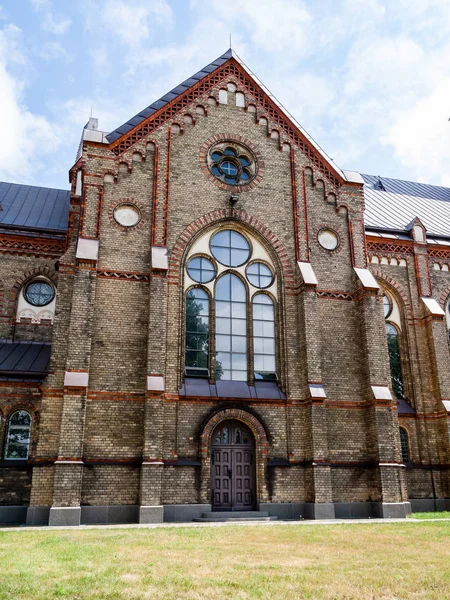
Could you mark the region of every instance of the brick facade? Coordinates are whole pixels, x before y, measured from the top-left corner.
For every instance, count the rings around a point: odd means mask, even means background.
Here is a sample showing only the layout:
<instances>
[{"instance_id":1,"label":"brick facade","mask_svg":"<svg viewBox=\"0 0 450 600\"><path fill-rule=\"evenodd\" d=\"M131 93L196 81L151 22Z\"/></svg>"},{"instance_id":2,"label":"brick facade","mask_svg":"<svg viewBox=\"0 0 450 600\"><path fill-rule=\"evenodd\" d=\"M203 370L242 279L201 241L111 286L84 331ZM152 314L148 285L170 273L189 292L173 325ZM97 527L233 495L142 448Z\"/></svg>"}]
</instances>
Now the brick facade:
<instances>
[{"instance_id":1,"label":"brick facade","mask_svg":"<svg viewBox=\"0 0 450 600\"><path fill-rule=\"evenodd\" d=\"M0 505L29 505L28 523L49 522L57 522L78 523L94 506L103 520L102 507L122 507L118 521L140 518L131 508L198 504L200 511L210 504L211 437L217 424L228 418L244 422L255 437L256 505L273 506L273 514L282 514L285 505L300 505L303 516L406 516L409 500L431 501L432 507L443 507L450 497L450 420L442 400L450 399L450 358L444 317L430 314L420 296L432 296L444 307L450 294L450 272L432 266L450 259L447 245L429 255L428 247L413 240L393 244L364 233L364 186L346 181L303 137L233 58L178 99L111 144L84 141L81 157L71 171L72 189L67 243L57 256L39 254L34 247L20 253L0 244L0 338L52 341L50 372L43 383L0 381L0 442L5 446L8 417L16 409L25 408L33 414L31 453L26 464L0 463ZM184 394L184 289L186 255L205 232L230 227L251 237L267 251L277 275L276 335L278 384L281 394L274 398L208 397ZM225 139L249 145L260 164L257 180L245 190L219 184L204 162L210 144ZM388 289L401 307L402 328L401 339L402 369L410 412L405 412L389 394L379 398L374 390L391 387L381 289ZM43 274L57 285L57 306L53 326L15 323L15 304L22 285L36 274ZM114 208L121 204L136 204L142 216L138 227L122 227L114 220ZM339 245L335 251L324 250L316 236L325 227L338 233ZM98 241L98 257L77 258L78 239ZM245 95L245 107L236 107L235 92L228 91L228 103L218 103L219 91L231 83ZM382 288L373 290L358 279L354 269L371 270ZM410 462L402 464L399 425L408 431ZM317 283L306 280L297 262L311 264ZM87 377L77 385L67 385L66 372ZM76 194L75 181L79 170L82 178L82 195ZM161 248L168 256L167 267L157 261ZM150 389L147 377L163 384L163 389ZM231 193L240 194L235 207L229 203Z\"/></svg>"}]
</instances>

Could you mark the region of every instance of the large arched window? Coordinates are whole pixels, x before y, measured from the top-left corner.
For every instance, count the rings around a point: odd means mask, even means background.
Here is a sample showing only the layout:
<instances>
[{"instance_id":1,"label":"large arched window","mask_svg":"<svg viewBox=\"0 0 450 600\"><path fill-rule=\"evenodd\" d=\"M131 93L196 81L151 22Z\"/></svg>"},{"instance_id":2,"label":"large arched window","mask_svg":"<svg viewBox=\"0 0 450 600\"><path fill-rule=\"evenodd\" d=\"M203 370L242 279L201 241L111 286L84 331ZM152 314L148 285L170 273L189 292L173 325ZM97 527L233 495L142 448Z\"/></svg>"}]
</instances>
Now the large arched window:
<instances>
[{"instance_id":1,"label":"large arched window","mask_svg":"<svg viewBox=\"0 0 450 600\"><path fill-rule=\"evenodd\" d=\"M388 350L392 389L396 398L400 399L405 397L402 369L400 342L400 338L401 324L399 308L397 303L391 294L384 290L383 298L383 302Z\"/></svg>"},{"instance_id":2,"label":"large arched window","mask_svg":"<svg viewBox=\"0 0 450 600\"><path fill-rule=\"evenodd\" d=\"M10 417L8 423L6 443L4 456L5 460L27 460L29 455L29 451L31 435L31 417L29 413L23 410L20 410L13 413Z\"/></svg>"},{"instance_id":3,"label":"large arched window","mask_svg":"<svg viewBox=\"0 0 450 600\"><path fill-rule=\"evenodd\" d=\"M267 251L259 241L235 229L227 228L209 232L195 242L187 257L185 277L186 322L185 376L203 376L218 380L249 381L256 379L276 380L275 320L277 291L277 282L275 268Z\"/></svg>"}]
</instances>

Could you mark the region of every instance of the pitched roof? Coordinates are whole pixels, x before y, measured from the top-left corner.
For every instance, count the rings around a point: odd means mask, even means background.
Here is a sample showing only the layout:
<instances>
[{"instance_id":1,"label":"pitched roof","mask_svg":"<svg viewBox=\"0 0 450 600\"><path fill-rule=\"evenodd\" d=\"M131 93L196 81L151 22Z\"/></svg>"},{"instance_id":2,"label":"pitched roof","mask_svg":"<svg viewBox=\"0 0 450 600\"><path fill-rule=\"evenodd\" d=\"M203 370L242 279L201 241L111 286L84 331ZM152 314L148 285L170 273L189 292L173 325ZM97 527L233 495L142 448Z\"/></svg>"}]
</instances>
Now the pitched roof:
<instances>
[{"instance_id":1,"label":"pitched roof","mask_svg":"<svg viewBox=\"0 0 450 600\"><path fill-rule=\"evenodd\" d=\"M0 339L0 380L6 379L35 380L41 380L45 378L47 374L51 348L50 344L41 342L19 341L13 341L4 339Z\"/></svg>"},{"instance_id":2,"label":"pitched roof","mask_svg":"<svg viewBox=\"0 0 450 600\"><path fill-rule=\"evenodd\" d=\"M161 98L144 109L118 128L108 134L104 135L104 140L110 143L114 142L122 136L126 134L149 117L160 110L225 63L230 59L234 59L263 91L270 100L290 122L305 140L307 144L311 145L316 152L321 155L327 165L344 181L348 181L360 183L359 174L351 172L344 172L339 168L320 146L273 95L232 49L228 49L225 53L183 82ZM358 177L357 181L353 178L356 174Z\"/></svg>"},{"instance_id":3,"label":"pitched roof","mask_svg":"<svg viewBox=\"0 0 450 600\"><path fill-rule=\"evenodd\" d=\"M0 182L0 225L11 226L22 228L39 229L66 232L68 225L70 194L68 190L53 189L5 182Z\"/></svg>"},{"instance_id":4,"label":"pitched roof","mask_svg":"<svg viewBox=\"0 0 450 600\"><path fill-rule=\"evenodd\" d=\"M450 188L387 178L365 174L361 174L364 181L365 211L365 227L375 229L397 231L406 231L408 226L414 218L419 217L421 221L427 230L427 236L450 237Z\"/></svg>"},{"instance_id":5,"label":"pitched roof","mask_svg":"<svg viewBox=\"0 0 450 600\"><path fill-rule=\"evenodd\" d=\"M106 136L109 143L113 142L125 133L129 131L138 124L168 103L173 100L193 85L205 77L210 73L223 64L229 59L235 55L230 48L223 55L177 86L158 100L154 102L118 128L113 131Z\"/></svg>"}]
</instances>

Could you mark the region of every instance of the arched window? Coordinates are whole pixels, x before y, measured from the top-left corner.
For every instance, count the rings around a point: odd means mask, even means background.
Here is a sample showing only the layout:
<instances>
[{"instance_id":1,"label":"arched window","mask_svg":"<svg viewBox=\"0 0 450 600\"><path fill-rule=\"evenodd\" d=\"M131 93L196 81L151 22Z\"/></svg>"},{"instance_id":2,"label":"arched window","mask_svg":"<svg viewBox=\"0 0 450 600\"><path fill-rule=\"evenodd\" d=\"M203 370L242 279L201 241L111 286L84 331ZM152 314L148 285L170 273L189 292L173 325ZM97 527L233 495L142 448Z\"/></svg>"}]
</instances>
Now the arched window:
<instances>
[{"instance_id":1,"label":"arched window","mask_svg":"<svg viewBox=\"0 0 450 600\"><path fill-rule=\"evenodd\" d=\"M275 314L277 291L276 271L267 250L256 239L233 229L219 229L206 234L195 242L188 255L185 274L186 306L186 341L185 374L189 376L210 376L213 371L215 380L252 381L256 379L276 379ZM208 352L209 348L214 348L213 356Z\"/></svg>"},{"instance_id":2,"label":"arched window","mask_svg":"<svg viewBox=\"0 0 450 600\"><path fill-rule=\"evenodd\" d=\"M5 460L28 460L29 452L31 433L31 417L29 413L23 410L19 410L11 415L8 422L7 435L4 456Z\"/></svg>"},{"instance_id":3,"label":"arched window","mask_svg":"<svg viewBox=\"0 0 450 600\"><path fill-rule=\"evenodd\" d=\"M207 292L199 288L195 288L188 291L186 295L186 368L193 375L208 375L209 361L209 298Z\"/></svg>"},{"instance_id":4,"label":"arched window","mask_svg":"<svg viewBox=\"0 0 450 600\"><path fill-rule=\"evenodd\" d=\"M20 322L25 320L32 323L39 323L43 321L47 321L53 322L55 307L55 301L56 291L54 285L47 279L41 276L27 282L21 289L17 299L16 320Z\"/></svg>"},{"instance_id":5,"label":"arched window","mask_svg":"<svg viewBox=\"0 0 450 600\"><path fill-rule=\"evenodd\" d=\"M215 292L216 322L216 379L247 381L247 337L246 290L244 284L237 275L227 273L217 280Z\"/></svg>"},{"instance_id":6,"label":"arched window","mask_svg":"<svg viewBox=\"0 0 450 600\"><path fill-rule=\"evenodd\" d=\"M406 463L410 461L409 442L409 437L407 432L405 428L401 427L399 429L400 434L401 454L403 463Z\"/></svg>"},{"instance_id":7,"label":"arched window","mask_svg":"<svg viewBox=\"0 0 450 600\"><path fill-rule=\"evenodd\" d=\"M388 293L384 291L383 298L383 303L388 350L392 389L395 396L398 399L404 398L404 390L399 333L401 325L399 307L393 297Z\"/></svg>"}]
</instances>

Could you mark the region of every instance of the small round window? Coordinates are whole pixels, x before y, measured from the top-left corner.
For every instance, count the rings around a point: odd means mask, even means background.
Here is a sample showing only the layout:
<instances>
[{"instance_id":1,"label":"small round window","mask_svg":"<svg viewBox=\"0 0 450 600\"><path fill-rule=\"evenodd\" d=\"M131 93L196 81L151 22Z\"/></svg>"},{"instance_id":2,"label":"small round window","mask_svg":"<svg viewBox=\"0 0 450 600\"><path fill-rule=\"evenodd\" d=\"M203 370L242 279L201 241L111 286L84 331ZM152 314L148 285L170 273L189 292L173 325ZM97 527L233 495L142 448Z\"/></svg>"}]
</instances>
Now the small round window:
<instances>
[{"instance_id":1,"label":"small round window","mask_svg":"<svg viewBox=\"0 0 450 600\"><path fill-rule=\"evenodd\" d=\"M191 279L199 283L206 283L210 281L214 278L216 273L215 268L212 262L208 259L204 257L193 257L189 262L187 268L188 273Z\"/></svg>"},{"instance_id":2,"label":"small round window","mask_svg":"<svg viewBox=\"0 0 450 600\"><path fill-rule=\"evenodd\" d=\"M254 286L261 289L269 287L272 283L273 279L273 275L271 271L264 263L260 262L254 262L247 267L246 272L247 278L250 283Z\"/></svg>"},{"instance_id":3,"label":"small round window","mask_svg":"<svg viewBox=\"0 0 450 600\"><path fill-rule=\"evenodd\" d=\"M225 266L234 267L240 266L247 262L250 256L250 247L248 242L244 236L233 230L225 230L219 232L212 236L211 241L211 251L214 257L218 261Z\"/></svg>"},{"instance_id":4,"label":"small round window","mask_svg":"<svg viewBox=\"0 0 450 600\"><path fill-rule=\"evenodd\" d=\"M131 204L119 204L114 210L114 217L117 223L124 227L132 227L138 224L141 219L141 214L137 207Z\"/></svg>"},{"instance_id":5,"label":"small round window","mask_svg":"<svg viewBox=\"0 0 450 600\"><path fill-rule=\"evenodd\" d=\"M33 281L26 287L24 295L28 303L34 306L44 306L50 303L53 299L55 295L55 291L52 285L44 281Z\"/></svg>"},{"instance_id":6,"label":"small round window","mask_svg":"<svg viewBox=\"0 0 450 600\"><path fill-rule=\"evenodd\" d=\"M330 229L322 229L318 235L318 239L319 243L324 249L329 250L334 250L338 247L339 243L338 237L336 233Z\"/></svg>"}]
</instances>

